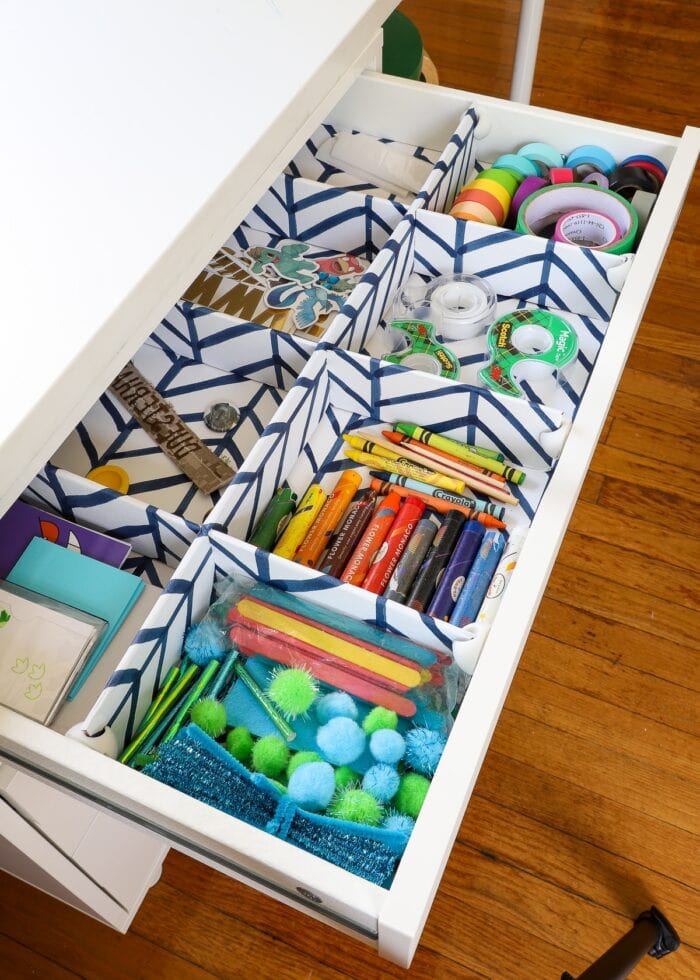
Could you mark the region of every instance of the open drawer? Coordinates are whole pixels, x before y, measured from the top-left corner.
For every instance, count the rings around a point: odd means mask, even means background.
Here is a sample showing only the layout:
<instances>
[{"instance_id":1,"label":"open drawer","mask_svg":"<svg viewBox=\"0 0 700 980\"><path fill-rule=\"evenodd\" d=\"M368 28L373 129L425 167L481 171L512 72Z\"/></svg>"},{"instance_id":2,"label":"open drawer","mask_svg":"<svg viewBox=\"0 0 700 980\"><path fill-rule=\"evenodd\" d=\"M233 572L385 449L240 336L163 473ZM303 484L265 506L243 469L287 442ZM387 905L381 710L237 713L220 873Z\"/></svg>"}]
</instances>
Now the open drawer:
<instances>
[{"instance_id":1,"label":"open drawer","mask_svg":"<svg viewBox=\"0 0 700 980\"><path fill-rule=\"evenodd\" d=\"M371 75L361 77L332 113L335 125L355 129L361 117L364 132L442 151L468 107L477 107L476 157L486 160L536 138L569 148L585 143L601 143L619 158L636 151L656 155L670 167L664 187L624 281L618 280L605 334L573 415L573 421L532 519L521 557L471 675L466 693L424 806L390 887L384 889L163 785L49 729L37 725L5 709L0 709L0 754L17 766L59 785L162 835L181 850L374 944L382 955L407 966L410 962L494 728L646 302L683 201L698 153L697 131L690 131L682 140L448 90ZM324 344L361 350L382 316L387 296L407 271L392 259L390 240L388 262L371 268L355 293ZM152 616L160 616L179 588L200 578L208 597L205 568L212 548L254 562L254 548L230 540L220 529L196 536L175 576L176 585L159 599ZM435 213L416 220L449 265L461 254L451 219ZM242 488L234 483L218 504L215 518L233 538L244 538L252 516L236 496ZM292 387L273 419L293 423L290 410L325 366L325 358L353 358L341 352L320 350L307 363L301 383ZM429 407L419 407L429 385L426 376L391 369L387 378L402 378L423 418L428 419ZM274 442L274 425L253 451L251 467L261 466L263 449ZM365 372L383 371L387 366L359 357L355 360ZM87 716L96 697L79 705ZM496 257L499 242L489 245Z\"/></svg>"}]
</instances>

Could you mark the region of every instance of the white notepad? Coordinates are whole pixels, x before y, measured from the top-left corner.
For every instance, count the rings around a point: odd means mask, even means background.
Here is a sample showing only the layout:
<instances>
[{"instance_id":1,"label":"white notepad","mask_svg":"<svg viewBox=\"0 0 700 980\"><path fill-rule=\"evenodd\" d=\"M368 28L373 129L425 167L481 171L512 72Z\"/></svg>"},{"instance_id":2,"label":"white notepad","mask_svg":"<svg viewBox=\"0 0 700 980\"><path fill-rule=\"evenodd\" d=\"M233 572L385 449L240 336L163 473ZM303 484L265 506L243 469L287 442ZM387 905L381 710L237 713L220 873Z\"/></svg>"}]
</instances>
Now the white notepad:
<instances>
[{"instance_id":1,"label":"white notepad","mask_svg":"<svg viewBox=\"0 0 700 980\"><path fill-rule=\"evenodd\" d=\"M69 686L105 627L104 621L24 589L2 583L0 587L0 703L44 724L48 724L58 708Z\"/></svg>"}]
</instances>

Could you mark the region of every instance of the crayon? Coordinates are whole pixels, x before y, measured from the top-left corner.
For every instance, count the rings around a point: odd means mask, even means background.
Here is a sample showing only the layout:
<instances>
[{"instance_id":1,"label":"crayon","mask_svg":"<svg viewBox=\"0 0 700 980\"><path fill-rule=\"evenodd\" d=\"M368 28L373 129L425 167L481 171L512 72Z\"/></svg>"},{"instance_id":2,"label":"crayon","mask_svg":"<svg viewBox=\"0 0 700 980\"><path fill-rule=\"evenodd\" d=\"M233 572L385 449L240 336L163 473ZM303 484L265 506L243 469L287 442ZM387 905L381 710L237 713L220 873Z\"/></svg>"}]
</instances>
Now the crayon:
<instances>
[{"instance_id":1,"label":"crayon","mask_svg":"<svg viewBox=\"0 0 700 980\"><path fill-rule=\"evenodd\" d=\"M377 496L376 488L365 491L361 498L352 504L340 527L331 542L327 553L320 566L320 572L339 578L354 550L372 518ZM388 488L384 495L390 492L392 488Z\"/></svg>"},{"instance_id":2,"label":"crayon","mask_svg":"<svg viewBox=\"0 0 700 980\"><path fill-rule=\"evenodd\" d=\"M502 462L506 461L504 455L498 451L487 448L466 444L468 449L481 456Z\"/></svg>"},{"instance_id":3,"label":"crayon","mask_svg":"<svg viewBox=\"0 0 700 980\"><path fill-rule=\"evenodd\" d=\"M454 494L431 486L420 481L382 471L371 471L373 476L388 483L405 487L409 490L414 490L420 493L435 497L449 503L457 504L462 507L471 509L475 511L488 514L502 520L505 514L505 509L504 505L482 501L475 497Z\"/></svg>"},{"instance_id":4,"label":"crayon","mask_svg":"<svg viewBox=\"0 0 700 980\"><path fill-rule=\"evenodd\" d=\"M408 595L410 588L441 524L440 516L433 510L426 510L417 525L400 560L393 572L387 587L384 593L384 597L399 603L404 603Z\"/></svg>"},{"instance_id":5,"label":"crayon","mask_svg":"<svg viewBox=\"0 0 700 980\"><path fill-rule=\"evenodd\" d=\"M374 558L384 541L395 518L401 504L401 496L393 491L378 506L362 537L359 541L340 577L341 581L357 585L361 585Z\"/></svg>"},{"instance_id":6,"label":"crayon","mask_svg":"<svg viewBox=\"0 0 700 980\"><path fill-rule=\"evenodd\" d=\"M507 538L503 532L491 529L486 532L450 618L450 623L460 627L467 625L475 621L505 547Z\"/></svg>"},{"instance_id":7,"label":"crayon","mask_svg":"<svg viewBox=\"0 0 700 980\"><path fill-rule=\"evenodd\" d=\"M402 454L389 447L372 440L364 439L360 436L344 434L342 438L354 450L378 456L392 460L398 460L402 458Z\"/></svg>"},{"instance_id":8,"label":"crayon","mask_svg":"<svg viewBox=\"0 0 700 980\"><path fill-rule=\"evenodd\" d=\"M326 500L326 496L319 484L311 484L305 493L295 513L275 547L273 553L279 556L292 559L318 515Z\"/></svg>"},{"instance_id":9,"label":"crayon","mask_svg":"<svg viewBox=\"0 0 700 980\"><path fill-rule=\"evenodd\" d=\"M498 609L506 587L514 569L515 569L525 534L525 528L518 528L510 533L503 555L494 574L476 619L477 623L486 625L491 623Z\"/></svg>"},{"instance_id":10,"label":"crayon","mask_svg":"<svg viewBox=\"0 0 700 980\"><path fill-rule=\"evenodd\" d=\"M450 455L442 451L426 445L398 432L383 431L382 435L390 442L395 445L399 445L434 463L436 468L440 466L448 466L451 473L455 471L459 475L471 476L502 489L506 481L504 477Z\"/></svg>"},{"instance_id":11,"label":"crayon","mask_svg":"<svg viewBox=\"0 0 700 980\"><path fill-rule=\"evenodd\" d=\"M433 544L427 553L412 586L406 605L423 613L427 608L438 584L442 573L446 567L466 521L464 516L456 510L450 512L445 518L435 537Z\"/></svg>"},{"instance_id":12,"label":"crayon","mask_svg":"<svg viewBox=\"0 0 700 980\"><path fill-rule=\"evenodd\" d=\"M283 531L297 503L297 495L289 487L281 487L275 493L266 507L253 533L248 542L259 548L270 551Z\"/></svg>"},{"instance_id":13,"label":"crayon","mask_svg":"<svg viewBox=\"0 0 700 980\"><path fill-rule=\"evenodd\" d=\"M462 493L465 487L464 481L440 475L407 459L391 460L349 449L345 449L345 454L356 463L375 469L379 469L411 477L441 488L457 493Z\"/></svg>"},{"instance_id":14,"label":"crayon","mask_svg":"<svg viewBox=\"0 0 700 980\"><path fill-rule=\"evenodd\" d=\"M465 525L435 592L427 611L428 615L447 623L454 608L485 533L484 527L475 521L469 521Z\"/></svg>"},{"instance_id":15,"label":"crayon","mask_svg":"<svg viewBox=\"0 0 700 980\"><path fill-rule=\"evenodd\" d=\"M316 563L328 546L331 537L361 483L361 477L356 471L348 470L343 472L324 504L313 524L295 555L294 560L308 567L315 567Z\"/></svg>"},{"instance_id":16,"label":"crayon","mask_svg":"<svg viewBox=\"0 0 700 980\"><path fill-rule=\"evenodd\" d=\"M427 506L431 507L441 514L447 514L454 511L462 513L468 519L476 520L488 527L506 528L505 523L501 520L457 503L448 501L428 494L413 490L386 480L391 474L371 471L371 487L380 495L385 495L393 490L403 496L416 496L423 500ZM455 500L460 499L455 495Z\"/></svg>"},{"instance_id":17,"label":"crayon","mask_svg":"<svg viewBox=\"0 0 700 980\"><path fill-rule=\"evenodd\" d=\"M406 497L403 501L386 538L375 558L361 587L370 592L381 595L388 584L394 569L398 563L425 509L425 503L416 497Z\"/></svg>"},{"instance_id":18,"label":"crayon","mask_svg":"<svg viewBox=\"0 0 700 980\"><path fill-rule=\"evenodd\" d=\"M459 458L504 476L508 481L519 484L525 480L525 473L497 460L493 460L475 453L464 444L450 438L433 433L418 426L408 423L396 423L394 429L425 444L447 452Z\"/></svg>"}]
</instances>

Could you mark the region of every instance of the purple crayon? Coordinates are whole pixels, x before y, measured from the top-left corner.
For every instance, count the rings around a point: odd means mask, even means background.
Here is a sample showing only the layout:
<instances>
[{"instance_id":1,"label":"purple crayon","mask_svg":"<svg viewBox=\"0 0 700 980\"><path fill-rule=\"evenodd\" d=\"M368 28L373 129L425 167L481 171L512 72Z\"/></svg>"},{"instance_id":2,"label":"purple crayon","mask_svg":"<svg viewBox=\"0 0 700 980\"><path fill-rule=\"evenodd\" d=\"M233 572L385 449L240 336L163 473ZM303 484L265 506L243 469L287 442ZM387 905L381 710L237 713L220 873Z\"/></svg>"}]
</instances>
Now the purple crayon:
<instances>
[{"instance_id":1,"label":"purple crayon","mask_svg":"<svg viewBox=\"0 0 700 980\"><path fill-rule=\"evenodd\" d=\"M429 615L439 620L448 621L463 587L484 535L484 526L477 521L468 521L464 527L430 605L427 611Z\"/></svg>"},{"instance_id":2,"label":"purple crayon","mask_svg":"<svg viewBox=\"0 0 700 980\"><path fill-rule=\"evenodd\" d=\"M507 537L503 532L490 528L483 537L482 542L451 615L450 623L461 627L476 621L481 606L506 545Z\"/></svg>"}]
</instances>

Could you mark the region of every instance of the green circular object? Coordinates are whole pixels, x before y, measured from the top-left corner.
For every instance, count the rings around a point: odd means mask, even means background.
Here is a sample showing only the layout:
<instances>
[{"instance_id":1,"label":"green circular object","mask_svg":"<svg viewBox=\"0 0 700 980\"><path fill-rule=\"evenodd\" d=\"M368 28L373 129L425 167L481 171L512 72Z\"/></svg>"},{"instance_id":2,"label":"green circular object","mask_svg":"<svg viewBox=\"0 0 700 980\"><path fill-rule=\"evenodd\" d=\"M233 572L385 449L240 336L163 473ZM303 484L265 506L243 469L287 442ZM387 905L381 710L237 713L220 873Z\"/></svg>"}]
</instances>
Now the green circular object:
<instances>
[{"instance_id":1,"label":"green circular object","mask_svg":"<svg viewBox=\"0 0 700 980\"><path fill-rule=\"evenodd\" d=\"M230 754L240 762L246 765L250 758L253 746L253 739L251 733L244 727L239 726L231 729L227 734L226 739L226 747Z\"/></svg>"},{"instance_id":2,"label":"green circular object","mask_svg":"<svg viewBox=\"0 0 700 980\"><path fill-rule=\"evenodd\" d=\"M423 56L423 45L421 35L414 23L403 13L395 10L383 24L382 73L419 81L421 75Z\"/></svg>"},{"instance_id":3,"label":"green circular object","mask_svg":"<svg viewBox=\"0 0 700 980\"><path fill-rule=\"evenodd\" d=\"M353 783L359 783L360 781L359 775L347 765L340 765L335 770L335 781L337 789L343 789Z\"/></svg>"},{"instance_id":4,"label":"green circular object","mask_svg":"<svg viewBox=\"0 0 700 980\"><path fill-rule=\"evenodd\" d=\"M362 723L362 728L368 736L381 729L389 729L396 730L398 725L398 717L395 711L379 706L375 706L364 719Z\"/></svg>"},{"instance_id":5,"label":"green circular object","mask_svg":"<svg viewBox=\"0 0 700 980\"><path fill-rule=\"evenodd\" d=\"M332 803L329 809L330 815L338 819L370 826L377 826L381 820L383 813L383 808L372 795L360 789L347 788L342 790Z\"/></svg>"},{"instance_id":6,"label":"green circular object","mask_svg":"<svg viewBox=\"0 0 700 980\"><path fill-rule=\"evenodd\" d=\"M401 813L416 819L421 809L430 786L430 781L425 777L417 773L407 773L401 777L399 788L392 805Z\"/></svg>"},{"instance_id":7,"label":"green circular object","mask_svg":"<svg viewBox=\"0 0 700 980\"><path fill-rule=\"evenodd\" d=\"M261 738L254 744L252 752L252 768L269 777L277 777L285 770L289 760L290 751L286 743L276 735L268 735Z\"/></svg>"},{"instance_id":8,"label":"green circular object","mask_svg":"<svg viewBox=\"0 0 700 980\"><path fill-rule=\"evenodd\" d=\"M520 184L524 178L519 174L512 170L492 167L479 173L475 179L475 183L482 179L490 179L495 181L501 185L508 193L512 197Z\"/></svg>"},{"instance_id":9,"label":"green circular object","mask_svg":"<svg viewBox=\"0 0 700 980\"><path fill-rule=\"evenodd\" d=\"M322 761L321 756L314 751L308 750L295 752L290 759L287 768L287 779L291 778L295 770L300 766L307 763Z\"/></svg>"},{"instance_id":10,"label":"green circular object","mask_svg":"<svg viewBox=\"0 0 700 980\"><path fill-rule=\"evenodd\" d=\"M299 668L288 668L275 673L268 687L268 694L271 699L287 718L294 719L306 713L318 696L318 685L315 679L306 670Z\"/></svg>"},{"instance_id":11,"label":"green circular object","mask_svg":"<svg viewBox=\"0 0 700 980\"><path fill-rule=\"evenodd\" d=\"M191 721L211 737L216 739L223 734L226 728L226 711L224 705L220 702L207 697L196 702L192 708L190 716Z\"/></svg>"}]
</instances>

